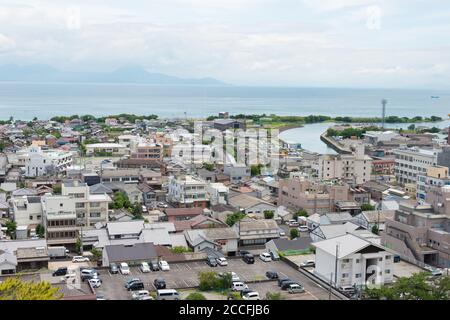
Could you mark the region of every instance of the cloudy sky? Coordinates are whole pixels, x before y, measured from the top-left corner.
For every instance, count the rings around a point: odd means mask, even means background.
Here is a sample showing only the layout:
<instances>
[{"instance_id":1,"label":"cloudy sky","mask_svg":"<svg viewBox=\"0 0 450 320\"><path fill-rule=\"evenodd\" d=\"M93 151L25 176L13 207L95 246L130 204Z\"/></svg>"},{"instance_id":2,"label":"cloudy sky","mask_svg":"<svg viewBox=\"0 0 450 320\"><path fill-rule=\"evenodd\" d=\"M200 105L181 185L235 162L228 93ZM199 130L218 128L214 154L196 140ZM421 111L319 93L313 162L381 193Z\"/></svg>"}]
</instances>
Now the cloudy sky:
<instances>
[{"instance_id":1,"label":"cloudy sky","mask_svg":"<svg viewBox=\"0 0 450 320\"><path fill-rule=\"evenodd\" d=\"M444 88L450 87L450 0L194 0L80 0L76 1L54 0L0 0L0 64L49 64L64 70L105 71L128 65L140 65L152 72L159 72L185 77L213 77L230 83L245 85L365 87Z\"/></svg>"}]
</instances>

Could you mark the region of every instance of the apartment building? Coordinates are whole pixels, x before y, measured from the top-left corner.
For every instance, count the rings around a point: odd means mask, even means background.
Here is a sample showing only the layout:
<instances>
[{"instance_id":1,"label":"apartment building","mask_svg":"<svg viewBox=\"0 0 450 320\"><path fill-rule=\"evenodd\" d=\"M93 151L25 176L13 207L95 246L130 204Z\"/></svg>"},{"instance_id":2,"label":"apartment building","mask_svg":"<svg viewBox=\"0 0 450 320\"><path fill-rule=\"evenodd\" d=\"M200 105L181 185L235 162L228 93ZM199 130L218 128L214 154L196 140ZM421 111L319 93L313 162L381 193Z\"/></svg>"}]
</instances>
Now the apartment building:
<instances>
[{"instance_id":1,"label":"apartment building","mask_svg":"<svg viewBox=\"0 0 450 320\"><path fill-rule=\"evenodd\" d=\"M359 287L369 285L383 285L393 282L394 259L394 253L388 249L374 242L352 234L346 234L329 239L313 243L311 244L316 248L314 273L328 283L331 281L335 287L344 286L355 286Z\"/></svg>"},{"instance_id":2,"label":"apartment building","mask_svg":"<svg viewBox=\"0 0 450 320\"><path fill-rule=\"evenodd\" d=\"M78 237L79 231L79 227L77 226L76 203L75 198L68 196L46 194L41 199L43 214L43 219L47 242L49 246L54 245L64 245L67 247L74 247Z\"/></svg>"},{"instance_id":3,"label":"apartment building","mask_svg":"<svg viewBox=\"0 0 450 320\"><path fill-rule=\"evenodd\" d=\"M66 172L67 168L71 166L73 162L73 156L71 152L64 152L52 149L48 150L43 150L38 146L32 146L29 147L26 153L21 155L24 157L25 173L25 177L36 177L48 175L54 175Z\"/></svg>"},{"instance_id":4,"label":"apartment building","mask_svg":"<svg viewBox=\"0 0 450 320\"><path fill-rule=\"evenodd\" d=\"M62 184L61 192L63 196L68 196L74 200L77 218L77 225L92 226L99 222L108 222L108 205L113 201L108 194L91 194L89 186L85 183L75 180L72 181L64 181Z\"/></svg>"},{"instance_id":5,"label":"apartment building","mask_svg":"<svg viewBox=\"0 0 450 320\"><path fill-rule=\"evenodd\" d=\"M12 215L14 220L17 224L17 226L30 226L37 225L42 223L42 214L41 197L33 195L27 195L23 196L15 196L11 197L10 201L10 205L12 209Z\"/></svg>"},{"instance_id":6,"label":"apartment building","mask_svg":"<svg viewBox=\"0 0 450 320\"><path fill-rule=\"evenodd\" d=\"M303 177L299 177L283 180L279 180L279 186L278 205L282 205L295 211L303 209L309 213L307 214L324 213L335 211L337 201L343 201L350 200L349 190L349 186L345 184L330 183L326 184L307 180Z\"/></svg>"},{"instance_id":7,"label":"apartment building","mask_svg":"<svg viewBox=\"0 0 450 320\"><path fill-rule=\"evenodd\" d=\"M450 215L443 214L447 209L438 210L441 208L446 208L445 205L436 207L438 211L435 211L431 205L415 205L403 203L395 213L393 218L387 218L385 224L385 231L382 235L382 243L399 253L404 259L418 263L422 263L442 267L450 267ZM450 188L446 187L442 187L445 191L442 193L450 193Z\"/></svg>"},{"instance_id":8,"label":"apartment building","mask_svg":"<svg viewBox=\"0 0 450 320\"><path fill-rule=\"evenodd\" d=\"M374 159L372 162L373 170L373 174L378 175L394 175L395 173L395 159L393 158L384 158L380 159Z\"/></svg>"},{"instance_id":9,"label":"apartment building","mask_svg":"<svg viewBox=\"0 0 450 320\"><path fill-rule=\"evenodd\" d=\"M173 176L169 178L168 199L173 204L178 207L199 207L206 208L207 204L209 203L209 199L206 188L207 188L207 183L203 180L199 178L188 175L182 175L184 176L175 177Z\"/></svg>"},{"instance_id":10,"label":"apartment building","mask_svg":"<svg viewBox=\"0 0 450 320\"><path fill-rule=\"evenodd\" d=\"M403 146L393 150L395 157L395 175L398 183L402 185L409 183L416 183L417 181L418 175L422 175L426 174L428 167L437 165L437 156L440 151L438 150L418 149L420 148L414 147L409 148L407 147Z\"/></svg>"},{"instance_id":11,"label":"apartment building","mask_svg":"<svg viewBox=\"0 0 450 320\"><path fill-rule=\"evenodd\" d=\"M96 143L94 144L88 144L84 147L86 147L86 155L88 156L105 155L107 154L113 156L119 156L128 155L130 149L126 147L123 145L116 143Z\"/></svg>"},{"instance_id":12,"label":"apartment building","mask_svg":"<svg viewBox=\"0 0 450 320\"><path fill-rule=\"evenodd\" d=\"M419 203L424 204L427 194L431 187L436 186L440 187L441 186L450 185L450 178L448 172L449 171L448 167L434 165L427 168L426 174L420 174L417 176L416 197Z\"/></svg>"},{"instance_id":13,"label":"apartment building","mask_svg":"<svg viewBox=\"0 0 450 320\"><path fill-rule=\"evenodd\" d=\"M323 155L319 156L317 165L316 165L318 177L324 180L330 180L338 178L346 181L351 184L361 184L371 180L372 164L373 159L369 156L364 154L364 145L360 144L355 144L351 146L352 154L330 155Z\"/></svg>"},{"instance_id":14,"label":"apartment building","mask_svg":"<svg viewBox=\"0 0 450 320\"><path fill-rule=\"evenodd\" d=\"M138 143L136 147L132 150L130 158L135 159L148 159L157 160L161 161L163 158L163 147L159 144L144 142L140 142L142 143Z\"/></svg>"},{"instance_id":15,"label":"apartment building","mask_svg":"<svg viewBox=\"0 0 450 320\"><path fill-rule=\"evenodd\" d=\"M209 183L207 186L207 191L209 195L211 205L223 204L227 204L228 202L229 188L224 185L225 184L219 183Z\"/></svg>"},{"instance_id":16,"label":"apartment building","mask_svg":"<svg viewBox=\"0 0 450 320\"><path fill-rule=\"evenodd\" d=\"M234 164L226 164L224 167L224 174L230 177L230 181L233 183L238 183L243 182L249 180L251 176L251 172L249 166L246 165L241 163L236 163Z\"/></svg>"}]
</instances>

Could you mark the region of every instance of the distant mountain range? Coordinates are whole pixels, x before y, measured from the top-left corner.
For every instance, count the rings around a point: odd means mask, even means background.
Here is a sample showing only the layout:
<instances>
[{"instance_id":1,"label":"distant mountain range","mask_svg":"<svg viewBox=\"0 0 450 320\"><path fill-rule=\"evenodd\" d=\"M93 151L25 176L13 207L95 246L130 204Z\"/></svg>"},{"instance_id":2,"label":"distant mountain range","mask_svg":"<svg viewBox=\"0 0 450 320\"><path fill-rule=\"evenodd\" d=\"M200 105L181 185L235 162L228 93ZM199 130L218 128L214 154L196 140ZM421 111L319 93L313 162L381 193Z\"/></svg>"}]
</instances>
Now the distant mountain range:
<instances>
[{"instance_id":1,"label":"distant mountain range","mask_svg":"<svg viewBox=\"0 0 450 320\"><path fill-rule=\"evenodd\" d=\"M143 68L138 66L128 67L123 67L110 72L72 72L60 70L48 65L30 65L26 66L10 65L0 66L0 81L27 82L86 82L109 83L130 83L153 84L184 85L228 85L220 80L212 78L181 78L160 73L149 73Z\"/></svg>"}]
</instances>

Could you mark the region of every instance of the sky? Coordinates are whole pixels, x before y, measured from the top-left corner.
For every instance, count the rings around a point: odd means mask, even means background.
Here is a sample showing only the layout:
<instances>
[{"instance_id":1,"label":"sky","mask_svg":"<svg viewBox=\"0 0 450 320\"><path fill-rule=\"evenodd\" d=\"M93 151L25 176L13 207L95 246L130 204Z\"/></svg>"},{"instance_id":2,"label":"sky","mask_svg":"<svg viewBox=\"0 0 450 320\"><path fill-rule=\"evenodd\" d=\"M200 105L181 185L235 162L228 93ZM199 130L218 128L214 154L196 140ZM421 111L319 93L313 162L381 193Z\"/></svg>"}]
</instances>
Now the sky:
<instances>
[{"instance_id":1,"label":"sky","mask_svg":"<svg viewBox=\"0 0 450 320\"><path fill-rule=\"evenodd\" d=\"M417 88L448 89L450 84L450 0L206 0L80 0L76 1L54 0L0 0L0 64L48 64L63 70L76 71L110 71L123 66L140 65L150 72L159 72L182 77L213 77L234 85L272 86Z\"/></svg>"}]
</instances>

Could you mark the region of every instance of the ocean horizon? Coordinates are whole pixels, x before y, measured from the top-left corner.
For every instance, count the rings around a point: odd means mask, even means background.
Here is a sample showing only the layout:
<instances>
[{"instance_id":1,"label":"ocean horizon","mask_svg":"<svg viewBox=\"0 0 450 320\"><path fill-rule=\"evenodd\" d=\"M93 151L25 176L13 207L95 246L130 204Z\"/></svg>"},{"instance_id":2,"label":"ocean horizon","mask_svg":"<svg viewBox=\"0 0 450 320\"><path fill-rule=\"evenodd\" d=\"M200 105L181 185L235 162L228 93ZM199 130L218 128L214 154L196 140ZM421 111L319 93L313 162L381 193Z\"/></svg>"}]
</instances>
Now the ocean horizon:
<instances>
[{"instance_id":1,"label":"ocean horizon","mask_svg":"<svg viewBox=\"0 0 450 320\"><path fill-rule=\"evenodd\" d=\"M16 119L29 120L33 118L48 119L57 115L90 114L94 116L103 116L124 113L131 113L141 115L155 114L162 118L185 117L193 118L214 115L221 111L227 111L231 114L243 113L248 114L307 115L381 117L381 99L388 99L386 115L405 116L409 117L434 115L446 118L450 112L450 90L404 89L324 88L235 86L165 85L119 83L44 83L0 82L0 119L5 120L12 116ZM430 96L440 96L434 99Z\"/></svg>"}]
</instances>

